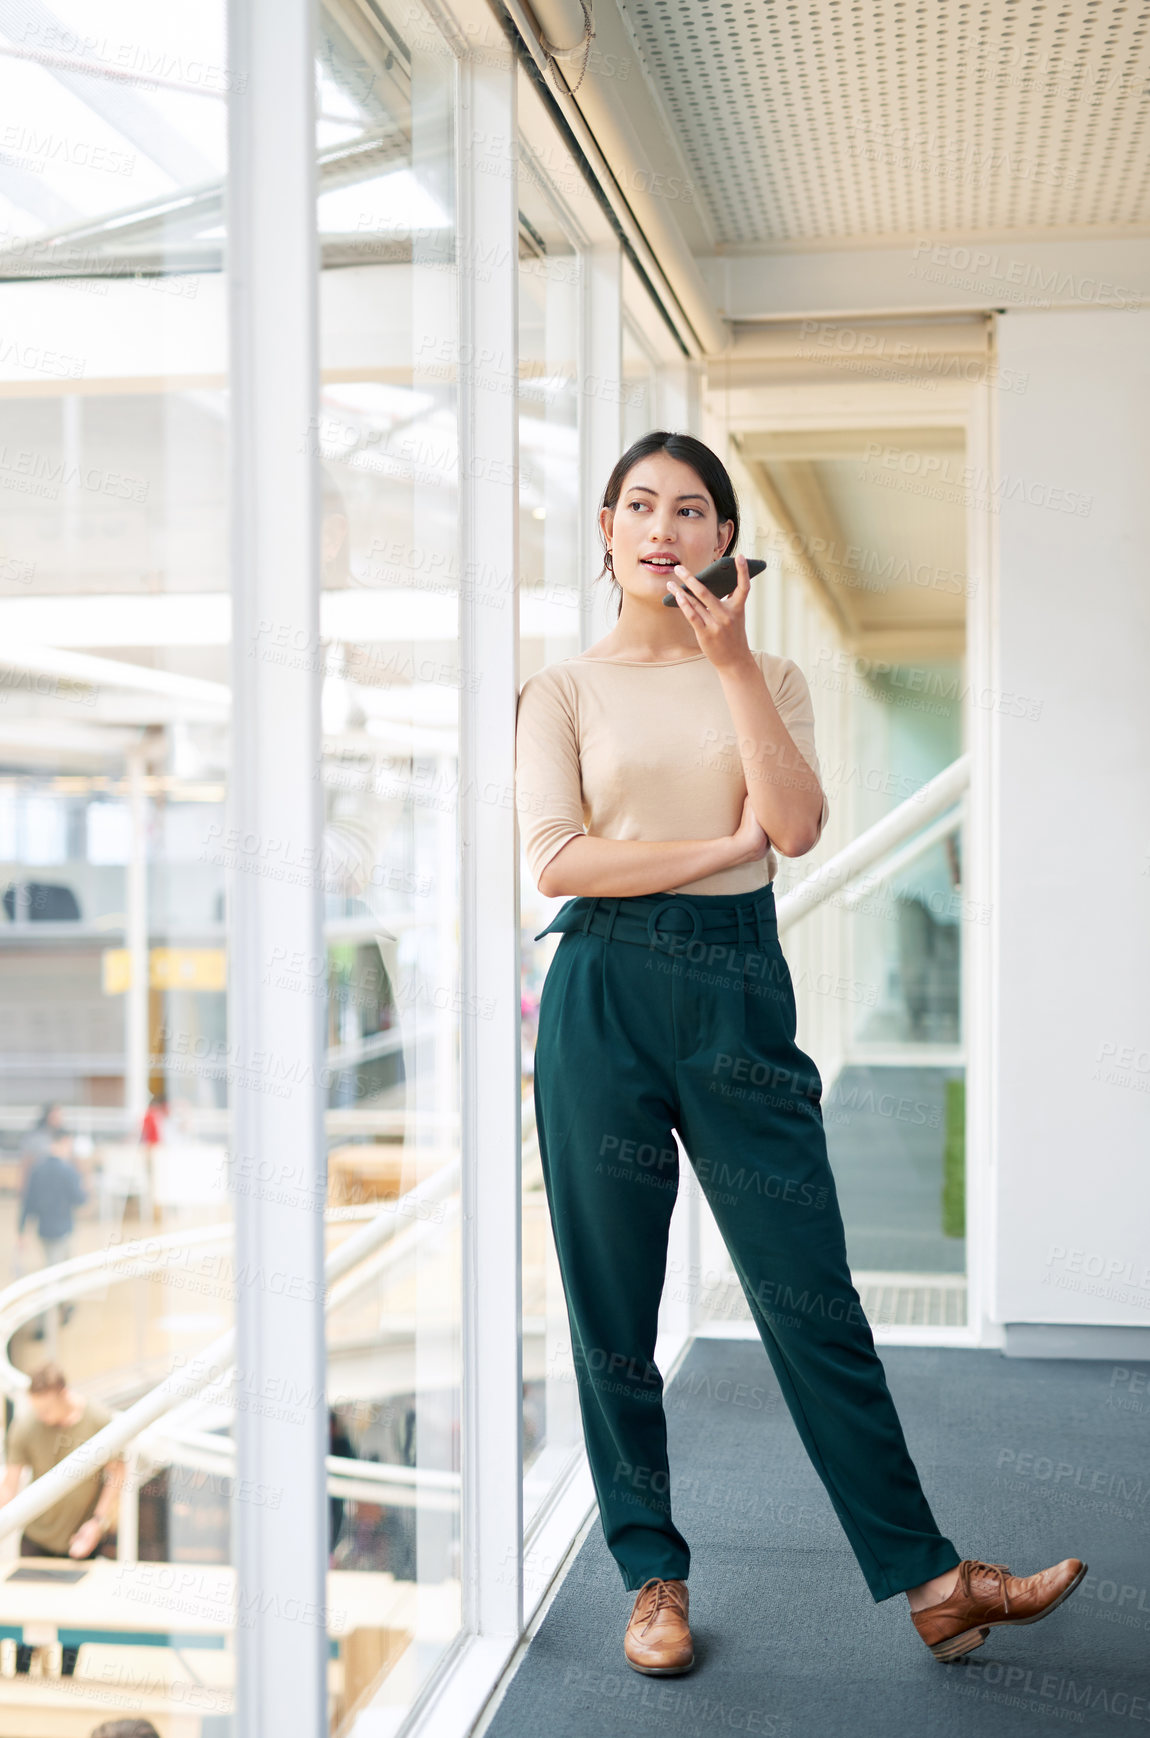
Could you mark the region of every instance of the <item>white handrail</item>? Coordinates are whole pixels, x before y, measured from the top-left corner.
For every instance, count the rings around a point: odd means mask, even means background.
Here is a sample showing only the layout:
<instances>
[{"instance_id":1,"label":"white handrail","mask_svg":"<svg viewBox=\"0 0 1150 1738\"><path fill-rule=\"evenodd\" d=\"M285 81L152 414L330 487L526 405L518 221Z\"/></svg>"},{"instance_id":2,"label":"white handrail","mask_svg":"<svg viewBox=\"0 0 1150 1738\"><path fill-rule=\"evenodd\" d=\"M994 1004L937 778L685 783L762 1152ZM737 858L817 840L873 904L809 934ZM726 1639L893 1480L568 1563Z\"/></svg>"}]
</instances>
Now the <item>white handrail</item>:
<instances>
[{"instance_id":1,"label":"white handrail","mask_svg":"<svg viewBox=\"0 0 1150 1738\"><path fill-rule=\"evenodd\" d=\"M326 1488L329 1495L412 1507L419 1498L432 1495L445 1499L459 1496L462 1474L448 1470L361 1460L329 1454L326 1458ZM225 1478L235 1475L235 1447L234 1440L184 1428L168 1437L162 1423L149 1427L137 1440L137 1447L151 1468L140 1482L145 1482L159 1466L173 1464Z\"/></svg>"},{"instance_id":2,"label":"white handrail","mask_svg":"<svg viewBox=\"0 0 1150 1738\"><path fill-rule=\"evenodd\" d=\"M7 1345L14 1331L54 1302L69 1300L106 1287L111 1276L113 1283L161 1271L159 1259L168 1253L217 1244L225 1247L232 1239L231 1220L173 1234L141 1238L54 1264L12 1283L0 1293L0 1392L17 1393L28 1387L29 1375L13 1366L7 1356ZM156 1266L142 1265L155 1256ZM109 1268L124 1268L110 1276Z\"/></svg>"},{"instance_id":3,"label":"white handrail","mask_svg":"<svg viewBox=\"0 0 1150 1738\"><path fill-rule=\"evenodd\" d=\"M142 1431L184 1401L226 1383L235 1341L235 1329L229 1329L198 1355L194 1363L205 1367L194 1373L190 1368L177 1370L21 1492L0 1508L0 1539L25 1526L122 1451ZM329 1285L395 1234L399 1216L386 1210L345 1241L325 1259L325 1281ZM399 1197L401 1203L418 1204L434 1202L458 1176L458 1161L452 1161ZM73 1258L80 1268L102 1263L107 1266L135 1247L129 1244L124 1251ZM12 1292L33 1290L30 1280L22 1280L0 1296L0 1320L4 1299ZM215 1375L220 1364L227 1372L222 1380ZM153 1240L168 1246L174 1238ZM210 1232L218 1237L220 1228L210 1227ZM72 1261L59 1266L71 1269Z\"/></svg>"},{"instance_id":4,"label":"white handrail","mask_svg":"<svg viewBox=\"0 0 1150 1738\"><path fill-rule=\"evenodd\" d=\"M963 826L965 818L964 805L960 802L926 827L893 853L852 881L842 896L841 904L851 911L864 901L875 888L894 878L926 852Z\"/></svg>"},{"instance_id":5,"label":"white handrail","mask_svg":"<svg viewBox=\"0 0 1150 1738\"><path fill-rule=\"evenodd\" d=\"M778 898L775 909L780 934L837 892L951 806L969 785L971 758L967 752L837 853L800 884Z\"/></svg>"}]
</instances>

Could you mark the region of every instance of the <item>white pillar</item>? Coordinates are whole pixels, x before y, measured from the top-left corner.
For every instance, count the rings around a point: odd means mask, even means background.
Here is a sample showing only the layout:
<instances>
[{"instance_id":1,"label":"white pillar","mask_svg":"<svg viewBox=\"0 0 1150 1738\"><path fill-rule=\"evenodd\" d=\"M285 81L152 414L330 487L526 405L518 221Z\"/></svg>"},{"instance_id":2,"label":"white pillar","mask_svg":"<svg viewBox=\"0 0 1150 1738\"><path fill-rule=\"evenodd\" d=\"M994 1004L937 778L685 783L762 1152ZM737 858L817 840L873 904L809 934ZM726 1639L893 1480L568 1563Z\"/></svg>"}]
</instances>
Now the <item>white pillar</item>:
<instances>
[{"instance_id":1,"label":"white pillar","mask_svg":"<svg viewBox=\"0 0 1150 1738\"><path fill-rule=\"evenodd\" d=\"M236 1365L241 1381L286 1382L315 1396L304 1426L275 1418L274 1409L236 1408L237 1478L232 1508L238 1590L235 1730L246 1738L324 1738L328 1731L326 1601L327 1527L323 1311L323 995L286 995L273 987L278 950L323 958L319 856L322 833L319 713L319 497L315 431L318 399L317 280L313 0L234 0L229 9L229 120L228 243L232 468L233 720L230 785L229 1010L231 1141L235 1159L284 1167L291 1186L268 1193L236 1191ZM269 1501L244 1500L244 1490L268 1492Z\"/></svg>"},{"instance_id":2,"label":"white pillar","mask_svg":"<svg viewBox=\"0 0 1150 1738\"><path fill-rule=\"evenodd\" d=\"M1005 1326L1007 1352L1103 1356L1124 1363L1150 1355L1146 1227L1150 1214L1150 1030L1144 986L1150 970L1150 719L1145 693L1150 641L1145 554L1150 538L1148 393L1150 389L1150 309L1013 309L997 322L999 378L1026 382L1026 393L998 392L994 477L998 555L993 674L972 696L991 732L994 859L988 927L997 975L985 1056L994 1069L989 1087L990 1173L986 1181L996 1230L994 1315Z\"/></svg>"},{"instance_id":3,"label":"white pillar","mask_svg":"<svg viewBox=\"0 0 1150 1738\"><path fill-rule=\"evenodd\" d=\"M522 1459L520 1010L517 847L513 796L515 711L518 688L518 247L517 180L512 152L517 135L516 70L509 51L492 43L461 66L459 258L466 263L482 252L498 262L489 273L461 271L460 502L462 574L490 574L490 585L462 585L460 598L461 682L460 742L463 1305L463 1621L479 1637L515 1637L522 1630ZM491 153L471 146L474 139L506 140L506 173L492 173Z\"/></svg>"},{"instance_id":4,"label":"white pillar","mask_svg":"<svg viewBox=\"0 0 1150 1738\"><path fill-rule=\"evenodd\" d=\"M117 1522L117 1560L123 1564L134 1564L138 1563L139 1517L139 1497L141 1468L140 1457L133 1447L129 1447L123 1454L125 1473L119 1499Z\"/></svg>"},{"instance_id":5,"label":"white pillar","mask_svg":"<svg viewBox=\"0 0 1150 1738\"><path fill-rule=\"evenodd\" d=\"M136 1139L148 1103L149 1045L148 1010L149 976L147 886L147 800L143 784L147 768L143 742L131 746L126 757L130 830L130 852L126 875L126 948L129 966L129 981L125 999L125 1105L128 1117L128 1140ZM148 1179L149 1207L153 1179Z\"/></svg>"},{"instance_id":6,"label":"white pillar","mask_svg":"<svg viewBox=\"0 0 1150 1738\"><path fill-rule=\"evenodd\" d=\"M579 536L581 596L581 646L584 650L615 626L615 607L606 607L613 594L609 578L594 582L602 564L602 541L596 525L600 497L613 467L622 454L622 252L615 239L582 249L582 309L579 377L580 399L580 513Z\"/></svg>"}]
</instances>

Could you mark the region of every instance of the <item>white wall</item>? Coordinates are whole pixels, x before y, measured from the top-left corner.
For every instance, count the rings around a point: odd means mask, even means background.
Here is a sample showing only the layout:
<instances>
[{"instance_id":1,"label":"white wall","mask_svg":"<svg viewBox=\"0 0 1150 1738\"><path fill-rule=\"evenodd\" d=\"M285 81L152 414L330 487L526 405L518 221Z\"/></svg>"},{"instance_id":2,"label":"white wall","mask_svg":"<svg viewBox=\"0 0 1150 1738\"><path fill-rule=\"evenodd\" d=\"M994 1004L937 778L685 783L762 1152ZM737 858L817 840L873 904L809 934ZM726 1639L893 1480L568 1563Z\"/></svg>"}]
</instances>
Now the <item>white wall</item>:
<instances>
[{"instance_id":1,"label":"white wall","mask_svg":"<svg viewBox=\"0 0 1150 1738\"><path fill-rule=\"evenodd\" d=\"M1150 310L1009 311L998 322L1000 366L1027 376L1026 391L998 395L999 579L995 729L997 748L995 927L998 948L994 1144L998 1222L995 1314L1004 1323L1150 1324L1150 657ZM1031 703L1037 718L1011 716L1012 694ZM1067 511L1058 490L1077 492L1083 511Z\"/></svg>"}]
</instances>

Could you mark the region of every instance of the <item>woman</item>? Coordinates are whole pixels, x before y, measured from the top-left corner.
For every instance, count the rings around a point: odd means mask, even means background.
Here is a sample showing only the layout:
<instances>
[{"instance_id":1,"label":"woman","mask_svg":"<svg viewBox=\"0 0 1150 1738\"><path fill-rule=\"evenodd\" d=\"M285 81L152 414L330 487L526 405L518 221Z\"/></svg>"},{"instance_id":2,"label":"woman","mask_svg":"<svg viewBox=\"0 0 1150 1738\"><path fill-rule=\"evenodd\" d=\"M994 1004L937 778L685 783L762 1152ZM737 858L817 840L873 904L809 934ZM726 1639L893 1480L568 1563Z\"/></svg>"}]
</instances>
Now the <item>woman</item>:
<instances>
[{"instance_id":1,"label":"woman","mask_svg":"<svg viewBox=\"0 0 1150 1738\"><path fill-rule=\"evenodd\" d=\"M677 1130L705 1191L791 1414L877 1602L905 1591L917 1630L937 1658L952 1659L982 1644L994 1624L1030 1622L1052 1610L1080 1583L1086 1565L1072 1557L1028 1579L960 1554L938 1529L919 1482L851 1276L821 1117L821 1079L796 1042L796 1005L774 913L775 848L794 858L813 849L826 822L809 687L794 661L748 648L744 616L750 581L742 554L736 591L720 601L693 577L738 542L738 504L725 466L691 436L655 431L635 442L612 470L598 519L621 602L616 627L587 652L546 667L523 683L516 722L517 808L529 866L544 896L570 896L544 933L564 932L541 991L534 1085L544 1179L568 1311L584 1433L606 1542L634 1599L624 1635L624 1656L637 1671L661 1675L686 1672L695 1659L688 1621L689 1546L672 1519L661 1376L653 1361L669 1224L678 1184Z\"/></svg>"}]
</instances>

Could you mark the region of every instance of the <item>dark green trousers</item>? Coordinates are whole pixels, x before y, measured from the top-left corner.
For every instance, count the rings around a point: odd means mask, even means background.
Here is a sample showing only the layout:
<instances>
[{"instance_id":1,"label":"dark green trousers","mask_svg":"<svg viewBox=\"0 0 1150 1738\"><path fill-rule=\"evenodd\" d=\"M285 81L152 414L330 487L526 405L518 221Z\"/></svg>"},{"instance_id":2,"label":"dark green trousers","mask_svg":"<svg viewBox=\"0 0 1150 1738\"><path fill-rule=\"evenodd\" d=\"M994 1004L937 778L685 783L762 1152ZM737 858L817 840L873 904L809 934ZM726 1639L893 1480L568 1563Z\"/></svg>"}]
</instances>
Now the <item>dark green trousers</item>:
<instances>
[{"instance_id":1,"label":"dark green trousers","mask_svg":"<svg viewBox=\"0 0 1150 1738\"><path fill-rule=\"evenodd\" d=\"M679 1181L676 1129L713 1212L797 1429L877 1601L957 1566L960 1555L938 1529L920 1484L848 1266L842 1222L824 1136L819 1071L796 1044L796 1008L789 970L779 945L772 887L735 896L678 894L569 900L542 934L564 932L543 984L533 1087L545 1185L568 1312L583 1427L605 1538L629 1591L652 1576L687 1579L691 1549L672 1519L662 1377L654 1362L658 1312L666 1271L668 1229ZM748 1476L769 1480L765 1466Z\"/></svg>"}]
</instances>

